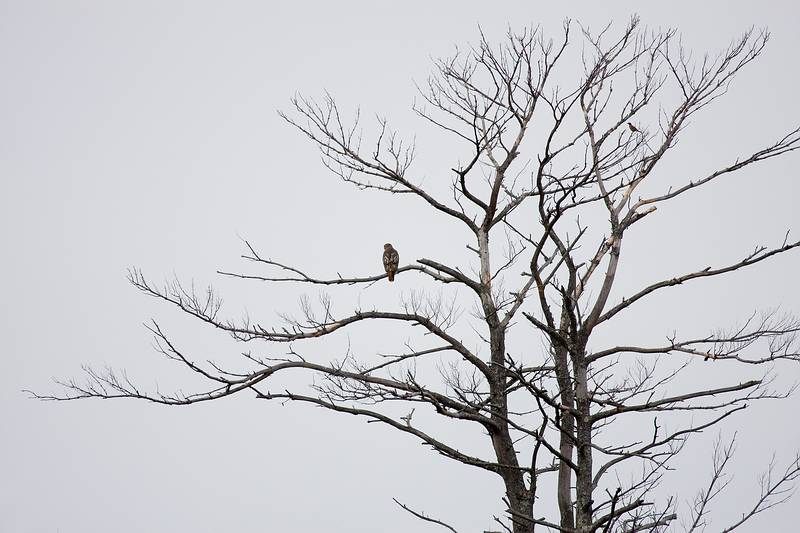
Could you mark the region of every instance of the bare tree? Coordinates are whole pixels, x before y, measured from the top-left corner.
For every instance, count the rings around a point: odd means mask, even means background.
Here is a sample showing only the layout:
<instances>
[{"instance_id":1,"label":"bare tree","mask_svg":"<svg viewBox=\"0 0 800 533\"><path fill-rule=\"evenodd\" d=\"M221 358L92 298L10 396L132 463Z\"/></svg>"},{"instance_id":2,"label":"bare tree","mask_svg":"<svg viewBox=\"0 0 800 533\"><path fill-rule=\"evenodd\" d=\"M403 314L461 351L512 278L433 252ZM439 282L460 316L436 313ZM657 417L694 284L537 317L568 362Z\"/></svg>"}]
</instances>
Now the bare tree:
<instances>
[{"instance_id":1,"label":"bare tree","mask_svg":"<svg viewBox=\"0 0 800 533\"><path fill-rule=\"evenodd\" d=\"M284 119L317 145L328 169L345 182L367 191L409 196L442 215L442 223L465 227L471 237L465 244L476 256L470 264L447 264L435 258L422 258L400 267L397 274L467 292L478 308L474 317L463 317L447 299L416 295L391 308L360 308L341 314L326 296L317 305L303 299L303 317L275 326L221 317L221 303L212 289L200 294L176 282L154 286L139 269L129 272L132 285L242 342L260 341L289 347L281 358L244 354L241 368L224 368L220 362L195 363L155 321L151 326L159 350L208 382L208 388L189 395L143 391L123 374L86 368L88 380L61 381L66 390L44 399L137 398L169 405L186 405L244 393L260 399L306 403L380 422L421 441L446 458L496 474L504 482L507 513L494 519L504 531L617 532L662 531L679 526L678 513L690 533L705 527L710 503L727 484L725 470L734 446L717 443L710 483L684 511L677 499L657 499L655 488L690 436L719 424L755 401L786 397L791 391L772 388L769 368L800 358L795 339L800 321L776 311L752 314L742 325L696 338L671 337L661 344L596 347L590 342L596 329L663 289L752 267L800 246L782 235L774 248L757 247L730 264L708 266L655 281L616 301L611 299L626 236L632 227L662 206L739 170L800 148L800 128L712 172L675 185L649 180L695 114L725 94L735 75L761 54L770 34L749 30L719 54L694 60L673 31L649 31L635 17L619 32L607 27L597 34L566 21L559 39L547 40L538 28L512 32L496 47L483 36L476 45L435 63L435 73L420 90L418 116L463 143L462 161L455 166L446 196L414 179L414 143L405 140L380 118L373 144L364 141L358 117L349 121L329 94L318 100L298 96ZM422 335L399 353L316 361L303 354L303 343L374 321L417 326ZM386 278L386 274L325 278L263 256L247 242L246 260L264 269L260 274L220 271L220 275L262 282L333 286L369 285ZM771 464L750 512L723 531L731 531L762 510L784 501L800 471L798 458L779 474ZM756 373L747 381L691 389L678 380L693 362L741 366ZM492 447L490 456L472 454L437 433L437 416L482 428ZM647 435L629 440L607 429L617 421L636 417L648 419ZM308 388L276 391L269 388L276 375L291 371L308 373ZM539 356L532 345L509 347L511 327L533 331L546 346ZM416 517L455 531L451 524L396 502ZM559 516L541 516L538 500L557 501ZM465 341L458 327L471 326L478 340ZM439 372L417 369L425 361L436 361Z\"/></svg>"}]
</instances>

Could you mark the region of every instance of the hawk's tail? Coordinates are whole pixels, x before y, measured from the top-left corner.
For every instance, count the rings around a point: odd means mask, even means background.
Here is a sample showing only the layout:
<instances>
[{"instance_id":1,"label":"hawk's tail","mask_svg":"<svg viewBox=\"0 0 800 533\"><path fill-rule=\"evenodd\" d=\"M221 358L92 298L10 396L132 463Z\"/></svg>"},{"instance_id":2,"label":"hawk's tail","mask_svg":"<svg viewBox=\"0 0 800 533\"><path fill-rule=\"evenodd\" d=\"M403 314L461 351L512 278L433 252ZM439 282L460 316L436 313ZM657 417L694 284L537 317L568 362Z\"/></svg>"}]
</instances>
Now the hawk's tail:
<instances>
[{"instance_id":1,"label":"hawk's tail","mask_svg":"<svg viewBox=\"0 0 800 533\"><path fill-rule=\"evenodd\" d=\"M395 271L390 270L390 271L387 272L388 276L388 280L389 282L393 282L394 281Z\"/></svg>"}]
</instances>

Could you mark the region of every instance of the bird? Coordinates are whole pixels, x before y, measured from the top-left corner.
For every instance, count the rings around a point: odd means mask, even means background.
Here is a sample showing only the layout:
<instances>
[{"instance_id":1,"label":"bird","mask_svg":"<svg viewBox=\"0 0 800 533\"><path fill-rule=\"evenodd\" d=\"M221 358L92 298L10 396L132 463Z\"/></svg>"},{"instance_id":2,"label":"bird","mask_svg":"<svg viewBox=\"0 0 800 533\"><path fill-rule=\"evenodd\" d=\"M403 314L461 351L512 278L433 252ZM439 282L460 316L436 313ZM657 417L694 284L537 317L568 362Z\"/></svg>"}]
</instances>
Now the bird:
<instances>
[{"instance_id":1,"label":"bird","mask_svg":"<svg viewBox=\"0 0 800 533\"><path fill-rule=\"evenodd\" d=\"M627 122L627 124L631 132L636 133L640 133L640 130L634 125L631 122Z\"/></svg>"},{"instance_id":2,"label":"bird","mask_svg":"<svg viewBox=\"0 0 800 533\"><path fill-rule=\"evenodd\" d=\"M383 262L384 268L388 276L388 281L393 282L399 263L399 255L396 249L393 248L391 243L384 244Z\"/></svg>"}]
</instances>

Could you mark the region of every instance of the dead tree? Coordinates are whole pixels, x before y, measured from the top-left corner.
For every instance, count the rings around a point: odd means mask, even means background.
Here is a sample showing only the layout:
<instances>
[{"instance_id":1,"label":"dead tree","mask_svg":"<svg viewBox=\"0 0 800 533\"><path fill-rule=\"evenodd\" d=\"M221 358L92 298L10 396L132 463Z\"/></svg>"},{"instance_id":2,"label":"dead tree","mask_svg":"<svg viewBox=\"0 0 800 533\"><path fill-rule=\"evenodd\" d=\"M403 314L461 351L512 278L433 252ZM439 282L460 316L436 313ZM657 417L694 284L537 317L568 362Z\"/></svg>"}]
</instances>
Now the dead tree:
<instances>
[{"instance_id":1,"label":"dead tree","mask_svg":"<svg viewBox=\"0 0 800 533\"><path fill-rule=\"evenodd\" d=\"M477 306L476 318L464 318L443 300L418 297L384 308L358 308L342 314L327 297L318 305L303 301L304 317L275 326L221 317L220 301L211 289L200 295L180 284L154 285L137 269L129 273L133 286L241 342L264 341L282 355L244 354L241 368L224 368L219 362L197 363L155 322L151 326L161 352L206 380L209 387L191 395L146 392L118 373L87 368L88 379L64 381L62 393L35 396L48 399L137 398L170 405L210 401L241 393L260 399L305 403L379 422L423 442L443 456L501 477L507 514L494 519L508 532L558 531L566 533L664 531L676 525L678 513L693 532L707 523L709 504L726 484L724 471L733 447L718 444L709 485L686 511L674 499L656 500L654 489L690 436L719 424L756 401L786 397L789 391L771 388L768 368L800 359L795 340L800 321L777 312L755 313L737 327L695 338L672 337L662 344L602 346L590 342L596 329L663 289L748 269L800 246L786 236L774 248L757 247L733 263L707 266L652 282L617 301L611 298L626 235L659 208L670 209L671 200L709 186L742 169L799 148L799 128L713 172L683 182L655 183L649 180L694 115L723 95L737 73L760 55L769 38L768 32L748 31L719 54L694 61L673 31L649 31L633 18L621 32L608 27L596 34L567 22L557 40L547 40L537 28L512 33L497 47L483 36L475 46L437 63L414 111L425 121L459 140L465 149L447 181L448 195L420 185L413 164L415 147L379 119L373 145L363 141L359 119L348 120L332 97L294 99L292 112L281 115L318 147L330 172L363 191L417 198L419 206L439 212L442 226L455 225L468 229L467 248L476 254L470 264L447 264L440 258L422 258L399 267L400 278L443 285L443 291L461 288ZM304 343L375 321L412 326L425 334L395 355L318 360L305 356ZM255 274L222 271L221 275L260 282L350 287L369 285L386 278L382 272L356 277L320 277L264 256L248 243L245 259L263 270ZM748 381L685 389L679 378L694 364L741 365L755 372ZM771 466L750 513L724 531L731 531L753 515L784 500L800 470L798 459L778 475ZM491 456L472 455L437 434L437 416L475 426L491 441ZM650 417L646 437L627 440L606 430L611 423L633 416ZM275 376L291 371L309 373L307 390L270 389ZM537 345L509 346L511 328L532 330L547 347L537 356ZM408 513L454 531L453 526L398 502ZM542 516L537 501L557 501L559 516ZM440 373L416 370L423 361L437 361ZM462 325L468 322L475 334L467 341ZM640 474L624 483L620 471Z\"/></svg>"}]
</instances>

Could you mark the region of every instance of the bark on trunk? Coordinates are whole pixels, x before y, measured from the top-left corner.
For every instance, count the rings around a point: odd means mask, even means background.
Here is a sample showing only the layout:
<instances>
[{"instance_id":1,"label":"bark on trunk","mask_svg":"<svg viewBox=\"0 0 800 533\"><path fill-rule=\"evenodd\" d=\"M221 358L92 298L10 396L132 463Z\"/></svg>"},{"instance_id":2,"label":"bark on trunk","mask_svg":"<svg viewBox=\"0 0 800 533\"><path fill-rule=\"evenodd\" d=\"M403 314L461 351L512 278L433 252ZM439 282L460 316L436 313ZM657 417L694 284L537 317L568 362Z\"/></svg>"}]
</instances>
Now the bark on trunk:
<instances>
[{"instance_id":1,"label":"bark on trunk","mask_svg":"<svg viewBox=\"0 0 800 533\"><path fill-rule=\"evenodd\" d=\"M572 505L571 487L572 483L572 470L568 464L562 460L559 465L557 488L557 497L560 514L560 524L562 528L573 529L575 525L574 515ZM569 368L569 355L566 347L558 347L555 351L555 363L557 379L560 390L560 400L562 405L569 408L574 407L574 396L571 375ZM572 460L574 445L575 420L571 413L564 411L561 415L560 424L561 428L559 450L562 457Z\"/></svg>"},{"instance_id":2,"label":"bark on trunk","mask_svg":"<svg viewBox=\"0 0 800 533\"><path fill-rule=\"evenodd\" d=\"M574 355L574 370L576 382L575 395L575 403L578 414L576 421L577 458L576 491L576 531L583 533L589 533L592 520L592 509L593 505L592 494L592 431L590 419L590 404L587 385L588 371L583 350Z\"/></svg>"}]
</instances>

